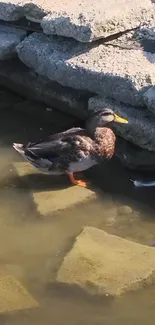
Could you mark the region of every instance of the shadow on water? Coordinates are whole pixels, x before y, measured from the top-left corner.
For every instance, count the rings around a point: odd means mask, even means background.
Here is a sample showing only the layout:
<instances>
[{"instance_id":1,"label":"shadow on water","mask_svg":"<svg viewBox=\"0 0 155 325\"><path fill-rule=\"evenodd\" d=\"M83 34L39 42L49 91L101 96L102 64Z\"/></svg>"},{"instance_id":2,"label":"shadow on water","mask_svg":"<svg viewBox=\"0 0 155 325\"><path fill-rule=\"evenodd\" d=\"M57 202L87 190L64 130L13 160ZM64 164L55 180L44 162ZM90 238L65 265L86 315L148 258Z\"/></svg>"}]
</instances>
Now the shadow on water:
<instances>
[{"instance_id":1,"label":"shadow on water","mask_svg":"<svg viewBox=\"0 0 155 325\"><path fill-rule=\"evenodd\" d=\"M144 205L150 207L155 210L155 199L154 201L155 193L155 187L147 187L139 188L135 187L131 179L138 179L142 178L143 179L147 177L149 179L155 180L155 172L148 173L131 171L123 168L122 167L117 159L113 159L105 165L99 166L90 171L85 172L87 175L92 178L94 184L100 187L104 192L108 192L119 197L123 197L123 200L131 199Z\"/></svg>"},{"instance_id":2,"label":"shadow on water","mask_svg":"<svg viewBox=\"0 0 155 325\"><path fill-rule=\"evenodd\" d=\"M102 189L103 193L109 193L118 197L123 197L123 200L127 200L131 199L144 205L150 208L155 209L155 187L143 187L139 188L135 187L131 179L146 179L155 180L155 172L145 173L147 172L137 172L130 170L125 169L121 166L119 161L116 158L109 162L101 164L100 166L94 167L87 171L83 174L79 172L76 176L77 180L79 177L83 179L88 178L89 182L88 188L95 192L98 188ZM35 174L20 176L21 182L18 187L29 190L26 184L30 184L30 188L31 187L36 191L48 191L55 190L53 191L64 189L72 186L67 175L57 176L38 174L33 173ZM17 183L18 181L18 176L14 174L10 181Z\"/></svg>"},{"instance_id":3,"label":"shadow on water","mask_svg":"<svg viewBox=\"0 0 155 325\"><path fill-rule=\"evenodd\" d=\"M38 119L34 119L22 113L10 110L1 111L0 128L0 169L1 173L0 198L0 269L8 264L11 271L35 298L39 304L38 309L12 313L0 316L0 324L5 325L84 325L125 325L144 325L148 322L153 325L155 318L155 301L154 286L149 286L142 290L128 294L116 299L96 297L91 297L77 288L70 288L55 286L54 281L58 270L66 253L71 249L76 237L85 225L100 228L111 233L146 244L149 239L155 239L155 222L154 217L155 203L154 198L155 188L136 189L130 180L133 172L123 169L118 160L114 159L105 165L96 167L84 173L84 177L88 178L91 182L90 188L97 193L97 199L74 206L64 210L55 212L49 217L42 218L38 216L35 205L32 199L31 190L36 192L65 189L70 186L67 176L55 177L49 177L45 175L36 175L24 176L19 180L11 164L22 160L20 156L11 148L12 142L25 142L41 138L53 130L52 126ZM122 206L127 205L132 207L132 213L128 215L114 215L114 223L110 224L113 211Z\"/></svg>"}]
</instances>

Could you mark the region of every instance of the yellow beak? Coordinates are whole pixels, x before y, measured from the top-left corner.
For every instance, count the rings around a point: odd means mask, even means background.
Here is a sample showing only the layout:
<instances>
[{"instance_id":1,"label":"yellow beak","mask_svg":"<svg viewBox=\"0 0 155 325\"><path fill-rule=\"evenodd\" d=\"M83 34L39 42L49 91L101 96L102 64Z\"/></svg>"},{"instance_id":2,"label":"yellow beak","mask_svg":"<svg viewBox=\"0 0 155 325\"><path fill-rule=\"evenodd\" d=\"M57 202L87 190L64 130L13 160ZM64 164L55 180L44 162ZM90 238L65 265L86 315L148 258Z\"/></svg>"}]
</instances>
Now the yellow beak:
<instances>
[{"instance_id":1,"label":"yellow beak","mask_svg":"<svg viewBox=\"0 0 155 325\"><path fill-rule=\"evenodd\" d=\"M126 119L122 118L115 114L114 115L114 120L115 122L127 124L128 122Z\"/></svg>"}]
</instances>

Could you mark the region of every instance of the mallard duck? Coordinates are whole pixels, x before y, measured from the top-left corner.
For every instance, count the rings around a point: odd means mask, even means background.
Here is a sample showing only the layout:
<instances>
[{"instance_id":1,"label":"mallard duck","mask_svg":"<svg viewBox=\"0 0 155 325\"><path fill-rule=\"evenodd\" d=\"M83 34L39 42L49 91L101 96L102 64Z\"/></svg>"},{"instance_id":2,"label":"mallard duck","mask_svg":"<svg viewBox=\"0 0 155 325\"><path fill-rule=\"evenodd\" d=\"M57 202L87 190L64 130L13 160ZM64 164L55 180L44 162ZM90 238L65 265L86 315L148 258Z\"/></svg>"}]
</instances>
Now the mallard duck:
<instances>
[{"instance_id":1,"label":"mallard duck","mask_svg":"<svg viewBox=\"0 0 155 325\"><path fill-rule=\"evenodd\" d=\"M105 127L106 124L111 122L128 123L128 121L118 116L110 109L103 109L92 113L88 118L86 122L85 129L79 128L72 128L66 131L49 136L46 140L33 143L28 143L27 145L16 143L13 144L14 149L18 151L23 157L35 167L42 172L55 175L58 175L66 173L69 177L72 184L74 184L86 187L87 183L84 181L75 179L74 173L86 170L95 165L99 164L101 161L111 159L115 150L116 137L112 129Z\"/></svg>"}]
</instances>

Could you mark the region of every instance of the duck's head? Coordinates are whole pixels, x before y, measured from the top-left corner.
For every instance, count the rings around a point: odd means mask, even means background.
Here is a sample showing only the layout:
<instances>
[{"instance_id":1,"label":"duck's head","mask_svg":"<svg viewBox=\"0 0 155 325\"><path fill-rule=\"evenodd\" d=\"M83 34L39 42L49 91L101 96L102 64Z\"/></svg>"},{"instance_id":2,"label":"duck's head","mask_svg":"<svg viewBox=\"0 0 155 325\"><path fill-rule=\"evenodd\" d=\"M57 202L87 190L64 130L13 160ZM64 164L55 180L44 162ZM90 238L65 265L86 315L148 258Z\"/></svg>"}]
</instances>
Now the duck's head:
<instances>
[{"instance_id":1,"label":"duck's head","mask_svg":"<svg viewBox=\"0 0 155 325\"><path fill-rule=\"evenodd\" d=\"M94 130L98 127L103 127L107 124L111 122L113 122L127 124L128 122L127 120L119 116L115 113L114 113L112 109L106 108L105 109L101 109L90 114L90 115L86 123L86 128L87 128L91 131L96 131Z\"/></svg>"},{"instance_id":2,"label":"duck's head","mask_svg":"<svg viewBox=\"0 0 155 325\"><path fill-rule=\"evenodd\" d=\"M125 119L119 116L115 113L114 113L112 109L106 108L105 109L101 109L92 113L90 116L91 119L93 119L97 120L99 124L98 126L103 127L101 126L107 125L105 124L112 122L123 123L125 124L129 122Z\"/></svg>"}]
</instances>

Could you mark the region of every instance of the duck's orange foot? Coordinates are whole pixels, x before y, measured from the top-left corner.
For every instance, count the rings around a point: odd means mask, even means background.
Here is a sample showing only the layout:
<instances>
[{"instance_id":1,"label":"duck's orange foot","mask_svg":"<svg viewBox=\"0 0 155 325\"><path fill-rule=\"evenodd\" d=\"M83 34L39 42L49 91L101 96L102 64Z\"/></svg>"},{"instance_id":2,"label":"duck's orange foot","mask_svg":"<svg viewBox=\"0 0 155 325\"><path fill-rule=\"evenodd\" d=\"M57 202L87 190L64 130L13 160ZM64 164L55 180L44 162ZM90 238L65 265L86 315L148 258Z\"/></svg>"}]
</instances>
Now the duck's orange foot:
<instances>
[{"instance_id":1,"label":"duck's orange foot","mask_svg":"<svg viewBox=\"0 0 155 325\"><path fill-rule=\"evenodd\" d=\"M80 180L76 180L74 177L74 174L72 173L68 173L69 178L72 184L84 187L87 187L88 185L88 183L84 181Z\"/></svg>"},{"instance_id":2,"label":"duck's orange foot","mask_svg":"<svg viewBox=\"0 0 155 325\"><path fill-rule=\"evenodd\" d=\"M84 181L80 180L76 180L75 184L79 186L86 187L88 186L88 183Z\"/></svg>"}]
</instances>

